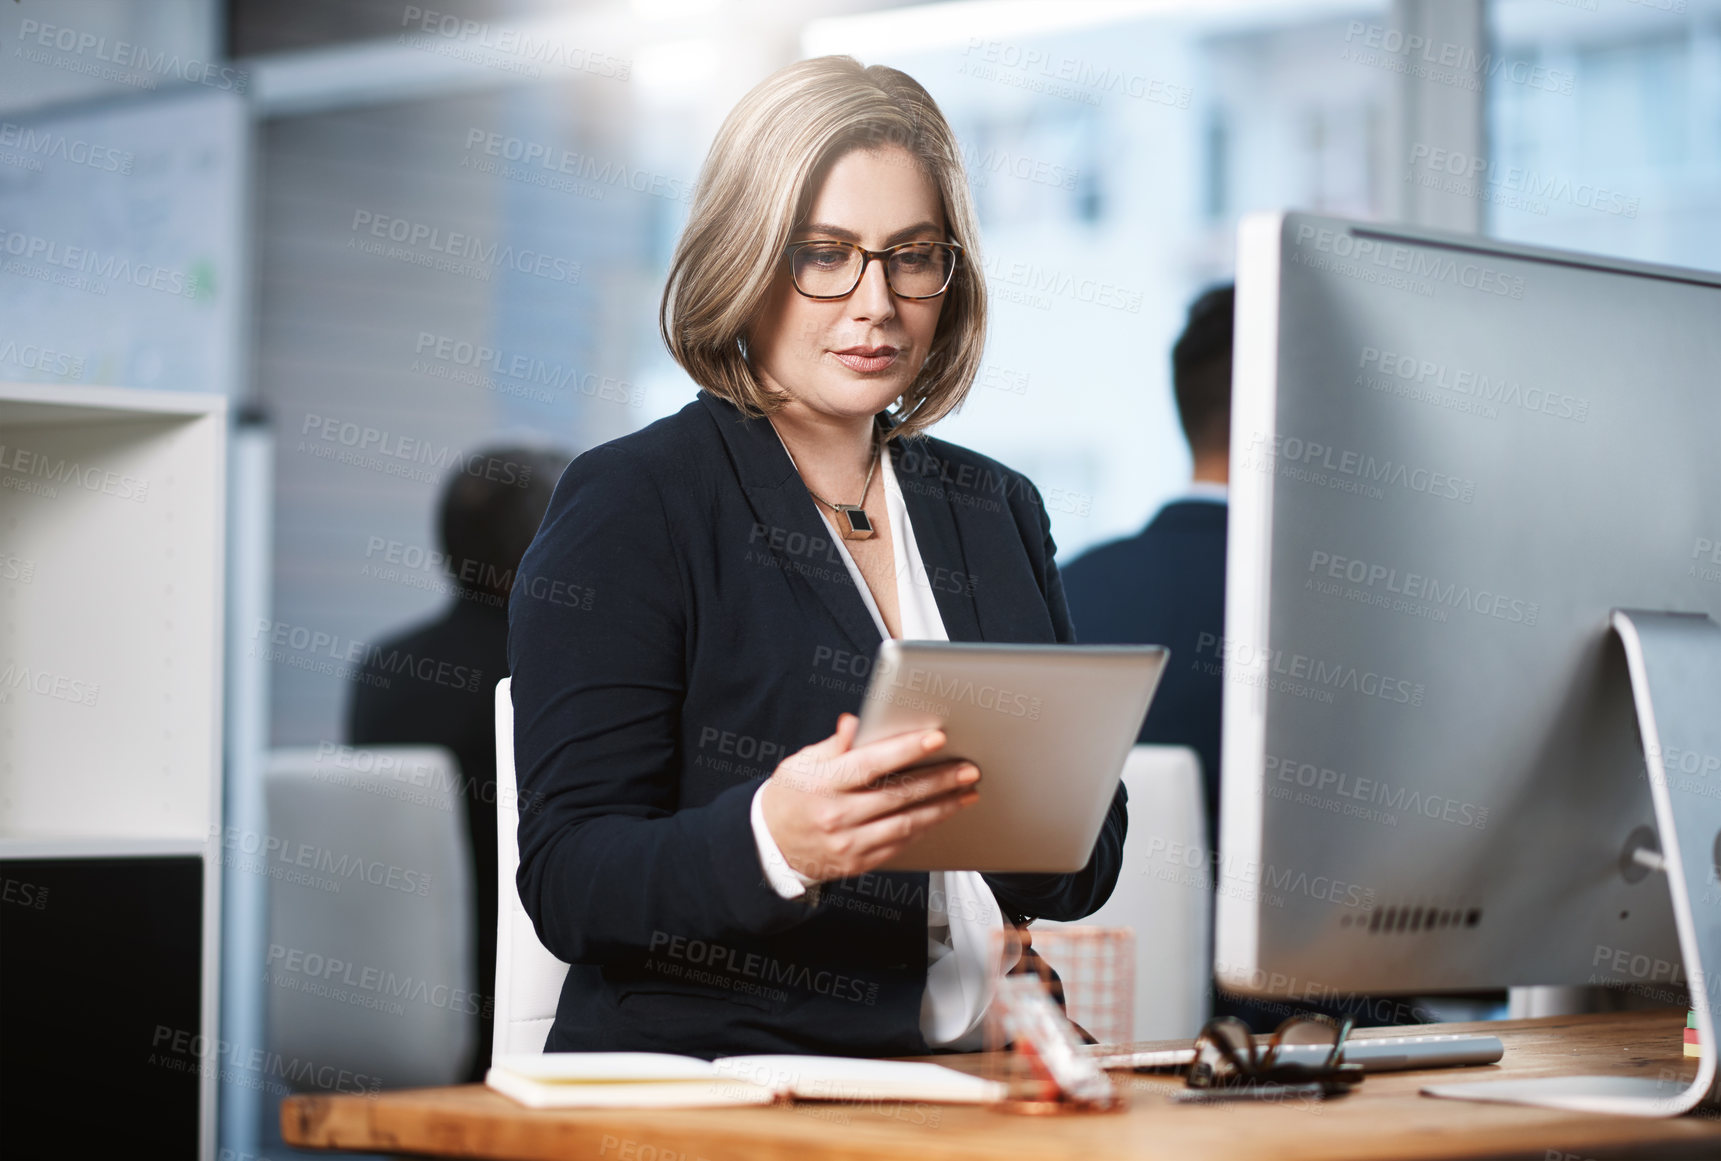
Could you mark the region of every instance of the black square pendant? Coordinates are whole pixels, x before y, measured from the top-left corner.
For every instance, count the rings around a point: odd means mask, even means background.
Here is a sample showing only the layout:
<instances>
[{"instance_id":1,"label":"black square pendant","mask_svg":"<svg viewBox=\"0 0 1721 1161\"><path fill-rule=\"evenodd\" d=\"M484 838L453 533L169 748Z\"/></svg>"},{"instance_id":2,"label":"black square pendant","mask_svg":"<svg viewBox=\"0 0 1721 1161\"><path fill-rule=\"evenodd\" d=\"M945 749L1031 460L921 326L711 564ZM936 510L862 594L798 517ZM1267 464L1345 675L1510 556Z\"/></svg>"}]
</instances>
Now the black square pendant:
<instances>
[{"instance_id":1,"label":"black square pendant","mask_svg":"<svg viewBox=\"0 0 1721 1161\"><path fill-rule=\"evenodd\" d=\"M842 533L844 539L857 540L869 539L875 535L875 531L866 512L860 505L840 504L833 507L844 525Z\"/></svg>"}]
</instances>

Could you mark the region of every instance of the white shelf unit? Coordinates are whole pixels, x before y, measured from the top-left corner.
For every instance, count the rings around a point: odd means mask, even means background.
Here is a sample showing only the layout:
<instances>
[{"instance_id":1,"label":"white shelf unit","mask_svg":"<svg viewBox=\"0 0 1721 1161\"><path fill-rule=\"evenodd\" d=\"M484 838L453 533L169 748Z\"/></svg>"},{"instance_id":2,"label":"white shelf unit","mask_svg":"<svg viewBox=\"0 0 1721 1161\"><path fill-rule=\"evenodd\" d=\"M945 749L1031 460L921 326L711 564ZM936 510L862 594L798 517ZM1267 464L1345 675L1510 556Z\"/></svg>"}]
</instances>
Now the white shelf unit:
<instances>
[{"instance_id":1,"label":"white shelf unit","mask_svg":"<svg viewBox=\"0 0 1721 1161\"><path fill-rule=\"evenodd\" d=\"M221 790L226 399L210 394L0 383L0 861L186 857L202 859L200 1032L216 1041L219 951ZM199 1077L198 1155L213 1157L216 1067Z\"/></svg>"}]
</instances>

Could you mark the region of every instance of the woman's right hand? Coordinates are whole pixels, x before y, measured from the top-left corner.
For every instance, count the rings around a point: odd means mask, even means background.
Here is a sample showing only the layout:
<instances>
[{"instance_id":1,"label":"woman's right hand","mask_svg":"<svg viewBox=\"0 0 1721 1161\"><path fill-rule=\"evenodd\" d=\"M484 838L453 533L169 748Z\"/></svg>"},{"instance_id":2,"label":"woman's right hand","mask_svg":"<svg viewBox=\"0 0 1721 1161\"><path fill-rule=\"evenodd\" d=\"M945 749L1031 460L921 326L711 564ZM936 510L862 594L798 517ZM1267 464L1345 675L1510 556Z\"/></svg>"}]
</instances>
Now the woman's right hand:
<instances>
[{"instance_id":1,"label":"woman's right hand","mask_svg":"<svg viewBox=\"0 0 1721 1161\"><path fill-rule=\"evenodd\" d=\"M917 731L859 746L852 745L859 719L848 713L840 715L834 734L787 757L763 786L761 807L772 837L789 866L817 882L860 875L888 860L916 835L978 800L979 768L964 760L937 762L936 755L948 740L942 730Z\"/></svg>"}]
</instances>

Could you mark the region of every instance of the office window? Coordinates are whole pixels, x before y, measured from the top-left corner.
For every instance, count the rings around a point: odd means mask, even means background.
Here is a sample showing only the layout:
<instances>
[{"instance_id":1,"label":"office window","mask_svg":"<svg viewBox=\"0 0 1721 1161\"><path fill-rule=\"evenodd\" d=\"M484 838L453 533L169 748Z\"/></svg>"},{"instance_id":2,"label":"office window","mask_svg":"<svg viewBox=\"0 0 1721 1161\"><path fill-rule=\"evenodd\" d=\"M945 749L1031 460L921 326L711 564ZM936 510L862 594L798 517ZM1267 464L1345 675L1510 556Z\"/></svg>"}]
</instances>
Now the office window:
<instances>
[{"instance_id":1,"label":"office window","mask_svg":"<svg viewBox=\"0 0 1721 1161\"><path fill-rule=\"evenodd\" d=\"M1090 107L1067 109L1030 108L1023 110L979 112L967 124L956 126L964 146L963 157L979 212L987 222L1008 223L1054 220L1076 223L1100 221L1104 214L1103 182L1104 160L1099 154L1100 119Z\"/></svg>"},{"instance_id":2,"label":"office window","mask_svg":"<svg viewBox=\"0 0 1721 1161\"><path fill-rule=\"evenodd\" d=\"M1221 219L1226 215L1229 203L1227 197L1229 135L1223 110L1214 109L1209 116L1205 146L1204 203L1207 218L1211 221Z\"/></svg>"},{"instance_id":3,"label":"office window","mask_svg":"<svg viewBox=\"0 0 1721 1161\"><path fill-rule=\"evenodd\" d=\"M1000 5L997 19L951 27L917 7L813 23L802 43L807 56L835 50L901 68L929 88L962 139L978 199L992 316L987 363L963 410L941 423L936 434L983 451L1030 475L1046 498L1061 559L1142 527L1161 503L1183 489L1191 466L1172 401L1168 355L1191 298L1207 284L1232 277L1237 219L1251 211L1295 207L1363 217L1390 217L1380 128L1395 107L1398 73L1346 54L1358 30L1391 23L1386 3L1334 4L1296 1L1225 6L1167 2L1122 20L1084 5L1045 5L1028 16Z\"/></svg>"},{"instance_id":4,"label":"office window","mask_svg":"<svg viewBox=\"0 0 1721 1161\"><path fill-rule=\"evenodd\" d=\"M1561 6L1533 0L1497 0L1490 8L1490 34L1503 54L1534 62L1561 81L1552 85L1492 85L1488 90L1487 117L1490 157L1475 186L1485 203L1486 230L1501 238L1709 269L1721 269L1721 0L1598 0L1587 6Z\"/></svg>"}]
</instances>

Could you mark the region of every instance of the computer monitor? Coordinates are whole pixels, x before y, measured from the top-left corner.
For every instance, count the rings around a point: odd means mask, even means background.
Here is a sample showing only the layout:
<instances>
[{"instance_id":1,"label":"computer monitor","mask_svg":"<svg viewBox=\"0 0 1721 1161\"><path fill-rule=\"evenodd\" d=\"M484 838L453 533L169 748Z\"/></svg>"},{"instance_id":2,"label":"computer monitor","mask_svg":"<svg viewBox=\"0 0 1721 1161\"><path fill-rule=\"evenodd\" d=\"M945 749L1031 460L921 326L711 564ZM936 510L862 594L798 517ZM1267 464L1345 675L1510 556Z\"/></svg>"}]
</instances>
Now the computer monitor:
<instances>
[{"instance_id":1,"label":"computer monitor","mask_svg":"<svg viewBox=\"0 0 1721 1161\"><path fill-rule=\"evenodd\" d=\"M1224 668L1225 680L1215 972L1220 984L1242 993L1310 998L1349 993L1439 992L1521 985L1617 984L1660 989L1682 1003L1686 983L1668 876L1651 870L1660 831L1626 657L1609 616L1618 607L1721 615L1721 276L1288 212L1246 219L1239 236L1226 627L1181 663ZM1688 781L1721 809L1721 739L1697 752L1666 746L1657 776ZM1700 852L1708 897L1690 903L1721 913L1709 843ZM1721 685L1709 690L1710 718L1721 719Z\"/></svg>"}]
</instances>

